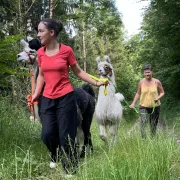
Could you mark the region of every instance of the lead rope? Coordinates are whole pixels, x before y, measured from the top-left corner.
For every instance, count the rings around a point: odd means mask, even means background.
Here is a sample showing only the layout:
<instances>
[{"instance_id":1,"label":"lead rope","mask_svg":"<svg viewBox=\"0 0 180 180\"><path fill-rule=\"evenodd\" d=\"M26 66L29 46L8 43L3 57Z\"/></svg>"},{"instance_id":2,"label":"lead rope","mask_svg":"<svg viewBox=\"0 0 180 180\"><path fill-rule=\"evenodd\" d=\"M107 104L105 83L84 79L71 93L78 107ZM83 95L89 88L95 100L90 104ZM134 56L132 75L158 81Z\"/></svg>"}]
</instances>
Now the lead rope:
<instances>
[{"instance_id":1,"label":"lead rope","mask_svg":"<svg viewBox=\"0 0 180 180\"><path fill-rule=\"evenodd\" d=\"M92 75L88 74L88 76L95 80L99 82L100 81L105 82L103 83L107 83L109 81L108 78L98 78ZM107 84L103 86L105 87L104 91L104 94L106 97L107 93Z\"/></svg>"},{"instance_id":2,"label":"lead rope","mask_svg":"<svg viewBox=\"0 0 180 180\"><path fill-rule=\"evenodd\" d=\"M34 112L33 113L34 119L35 122L36 117L35 117L34 104L38 104L38 101L36 101L32 102L32 96L34 93L35 88L34 85L35 87L34 83L35 85L34 80L34 71L32 70L30 70L31 80L31 94L27 95L26 98L28 102L28 104L30 111Z\"/></svg>"},{"instance_id":3,"label":"lead rope","mask_svg":"<svg viewBox=\"0 0 180 180\"><path fill-rule=\"evenodd\" d=\"M153 108L151 113L149 114L153 114L157 104L154 102L153 104ZM145 114L147 113L142 113L139 111L134 107L135 108L133 108L136 113L141 114ZM126 100L124 98L124 101L128 107L130 106Z\"/></svg>"}]
</instances>

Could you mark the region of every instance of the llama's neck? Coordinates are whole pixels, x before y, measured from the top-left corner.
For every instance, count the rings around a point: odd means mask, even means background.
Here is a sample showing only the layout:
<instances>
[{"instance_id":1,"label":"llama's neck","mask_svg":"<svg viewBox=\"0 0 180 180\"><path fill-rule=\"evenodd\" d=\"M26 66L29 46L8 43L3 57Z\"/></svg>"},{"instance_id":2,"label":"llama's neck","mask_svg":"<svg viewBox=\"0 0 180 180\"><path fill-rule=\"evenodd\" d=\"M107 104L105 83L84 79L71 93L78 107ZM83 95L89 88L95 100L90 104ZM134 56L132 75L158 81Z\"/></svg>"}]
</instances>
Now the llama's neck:
<instances>
[{"instance_id":1,"label":"llama's neck","mask_svg":"<svg viewBox=\"0 0 180 180\"><path fill-rule=\"evenodd\" d=\"M100 86L99 89L99 93L98 98L105 96L104 92L105 88L107 89L107 96L114 96L115 94L115 88L116 84L115 83L115 79L114 74L110 77L109 78L108 76L109 84L105 87L106 86ZM99 77L102 78L107 78L107 77L101 76Z\"/></svg>"},{"instance_id":2,"label":"llama's neck","mask_svg":"<svg viewBox=\"0 0 180 180\"><path fill-rule=\"evenodd\" d=\"M101 79L105 78L108 78L110 84L111 84L115 87L116 86L114 73L111 73L113 74L109 77L110 76L106 77L108 76L102 76L101 74L100 79L103 78Z\"/></svg>"}]
</instances>

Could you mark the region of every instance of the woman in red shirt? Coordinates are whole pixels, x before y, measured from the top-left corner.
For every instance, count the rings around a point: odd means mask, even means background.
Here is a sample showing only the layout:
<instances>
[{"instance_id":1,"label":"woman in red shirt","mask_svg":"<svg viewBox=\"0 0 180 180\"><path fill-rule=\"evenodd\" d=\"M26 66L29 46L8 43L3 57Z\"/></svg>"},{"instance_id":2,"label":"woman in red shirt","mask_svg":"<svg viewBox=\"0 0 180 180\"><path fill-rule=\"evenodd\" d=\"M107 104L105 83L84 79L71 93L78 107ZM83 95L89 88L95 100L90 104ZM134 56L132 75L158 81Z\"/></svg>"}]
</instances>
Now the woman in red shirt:
<instances>
[{"instance_id":1,"label":"woman in red shirt","mask_svg":"<svg viewBox=\"0 0 180 180\"><path fill-rule=\"evenodd\" d=\"M52 19L45 19L40 22L38 26L38 37L44 46L38 50L38 56L39 74L37 80L37 84L35 92L33 96L32 101L38 100L44 84L45 83L40 111L40 116L42 124L42 141L47 147L51 154L50 168L56 168L57 152L57 147L59 146L61 154L61 159L63 167L68 174L71 168L77 168L77 155L75 145L75 141L77 125L77 112L74 91L69 78L69 68L70 66L75 75L84 81L96 86L100 86L106 84L103 82L98 82L89 77L87 73L82 70L79 66L77 62L73 51L71 47L65 45L57 41L57 37L59 33L63 28L63 25Z\"/></svg>"}]
</instances>

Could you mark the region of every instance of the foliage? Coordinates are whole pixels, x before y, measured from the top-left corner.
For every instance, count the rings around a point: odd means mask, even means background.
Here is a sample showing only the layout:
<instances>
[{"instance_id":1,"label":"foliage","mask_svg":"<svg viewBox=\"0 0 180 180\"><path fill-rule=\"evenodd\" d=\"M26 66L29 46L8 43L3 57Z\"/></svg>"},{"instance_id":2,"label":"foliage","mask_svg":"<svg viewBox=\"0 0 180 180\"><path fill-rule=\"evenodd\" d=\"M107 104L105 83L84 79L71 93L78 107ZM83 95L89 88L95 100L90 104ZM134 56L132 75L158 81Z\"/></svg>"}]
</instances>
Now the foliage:
<instances>
[{"instance_id":1,"label":"foliage","mask_svg":"<svg viewBox=\"0 0 180 180\"><path fill-rule=\"evenodd\" d=\"M72 0L68 1L60 0L62 1L53 1L53 17L62 21L65 27L59 38L61 42L71 46L74 50L79 64L83 68L85 62L86 60L87 72L94 75L97 75L96 67L97 67L95 60L98 55L102 56L107 54L111 57L113 65L115 69L115 74L117 74L117 90L123 92L127 92L126 96L132 95L132 89L134 88L129 89L128 86L130 86L133 80L129 80L129 74L133 70L129 66L129 62L126 62L126 56L123 52L122 37L122 23L121 16L117 9L113 0L93 1L76 1ZM48 1L38 1L26 2L25 0L23 5L19 0L15 0L13 7L11 9L8 5L5 7L9 7L11 11L15 12L16 16L10 16L8 22L13 22L13 33L21 32L19 33L23 36L28 33L26 30L26 23L28 18L31 18L33 27L37 26L38 21L42 18L48 16ZM78 84L72 77L72 83L74 80L74 84ZM86 57L85 58L83 52L85 48ZM12 32L7 29L11 35ZM83 41L84 41L85 47L83 47ZM85 39L83 40L83 35Z\"/></svg>"},{"instance_id":2,"label":"foliage","mask_svg":"<svg viewBox=\"0 0 180 180\"><path fill-rule=\"evenodd\" d=\"M11 75L15 74L16 72L17 63L16 60L16 53L18 49L17 42L17 41L21 36L19 35L15 35L17 36L7 36L4 40L0 42L0 65L1 69L0 74L0 89L6 88L7 82L7 78Z\"/></svg>"},{"instance_id":3,"label":"foliage","mask_svg":"<svg viewBox=\"0 0 180 180\"><path fill-rule=\"evenodd\" d=\"M180 29L180 14L178 13L180 9L180 4L178 0L167 1L161 0L152 0L150 6L145 13L141 35L143 38L141 42L141 51L139 52L140 58L140 62L143 63L148 62L153 64L155 74L162 82L166 93L169 99L176 99L180 97L180 93L178 85L180 82L179 60L180 60L179 50L180 46L180 37L179 33Z\"/></svg>"},{"instance_id":4,"label":"foliage","mask_svg":"<svg viewBox=\"0 0 180 180\"><path fill-rule=\"evenodd\" d=\"M133 91L134 93L134 88L129 88L132 84L134 80L128 77L133 77L132 72L133 72L129 61L127 61L126 55L123 49L122 29L123 27L121 18L120 14L115 6L115 2L111 0L95 1L74 1L72 0L67 3L63 2L61 4L57 4L54 10L54 15L58 20L59 18L65 23L67 31L68 29L70 34L75 36L73 37L74 43L73 45L79 65L83 68L85 62L87 72L93 75L97 76L97 65L95 60L97 56L109 55L112 61L115 71L117 86L117 91L124 92L126 97L132 98ZM86 58L83 53L84 49L85 48ZM83 46L83 42L85 45L85 47ZM63 13L67 12L66 15Z\"/></svg>"},{"instance_id":5,"label":"foliage","mask_svg":"<svg viewBox=\"0 0 180 180\"><path fill-rule=\"evenodd\" d=\"M116 90L122 92L128 102L131 101L136 92L137 84L141 76L141 69L143 64L148 63L152 63L154 70L154 76L161 80L165 89L166 97L164 102L168 106L163 108L165 120L169 120L168 125L176 126L175 132L179 132L179 110L180 104L176 102L180 95L179 86L179 61L180 37L179 33L180 23L180 13L179 15L180 4L178 0L151 0L151 3L144 16L141 32L128 40L124 38L121 14L117 11L114 0L67 0L53 0L53 17L62 21L65 27L60 37L60 41L73 47L79 64L83 68L86 59L88 73L97 76L97 65L95 61L97 56L109 55L114 68L117 86ZM50 171L48 167L49 159L47 150L42 144L40 138L40 133L41 125L28 120L29 113L24 105L25 96L30 90L30 80L28 72L19 66L16 61L16 54L20 52L19 40L29 33L26 31L27 19L31 18L34 27L36 27L41 18L49 17L49 0L36 1L5 0L1 0L0 11L0 65L1 69L0 74L0 87L1 93L5 91L9 94L13 94L13 98L16 97L16 105L12 104L12 98L7 97L5 98L0 97L1 104L0 111L0 140L1 144L0 148L0 160L1 162L0 179L58 179L63 176L62 169L59 165L55 171ZM97 179L125 179L129 178L140 179L177 179L179 171L179 148L175 143L173 134L163 134L159 133L159 139L149 139L145 142L142 142L137 132L130 135L127 133L137 117L134 112L129 110L128 106L124 108L125 124L121 125L119 137L120 140L116 147L111 151L104 146L98 137L96 124L93 122L92 133L93 139L95 146L95 153L86 157L80 164L79 174L75 175L74 179ZM81 86L81 81L70 71L71 82L75 86ZM86 57L82 53L85 49ZM36 31L31 34L36 36Z\"/></svg>"},{"instance_id":6,"label":"foliage","mask_svg":"<svg viewBox=\"0 0 180 180\"><path fill-rule=\"evenodd\" d=\"M137 78L134 79L134 70L124 50L122 29L123 27L120 13L116 9L114 1L102 0L104 1L85 1L87 2L79 1L69 1L68 12L67 16L62 15L66 8L65 4L62 6L56 6L55 15L59 18L63 18L63 21L67 21L67 27L71 28L74 27L74 48L78 62L80 67L84 67L85 62L87 66L86 68L87 72L96 76L97 76L97 65L95 60L97 56L109 55L112 61L113 66L114 66L117 85L117 91L122 92L129 100L134 94L135 88L134 86ZM84 57L83 52L83 42L84 40L85 44L86 57ZM84 35L86 39L82 40ZM85 35L83 33L85 29ZM84 29L82 28L84 24Z\"/></svg>"}]
</instances>

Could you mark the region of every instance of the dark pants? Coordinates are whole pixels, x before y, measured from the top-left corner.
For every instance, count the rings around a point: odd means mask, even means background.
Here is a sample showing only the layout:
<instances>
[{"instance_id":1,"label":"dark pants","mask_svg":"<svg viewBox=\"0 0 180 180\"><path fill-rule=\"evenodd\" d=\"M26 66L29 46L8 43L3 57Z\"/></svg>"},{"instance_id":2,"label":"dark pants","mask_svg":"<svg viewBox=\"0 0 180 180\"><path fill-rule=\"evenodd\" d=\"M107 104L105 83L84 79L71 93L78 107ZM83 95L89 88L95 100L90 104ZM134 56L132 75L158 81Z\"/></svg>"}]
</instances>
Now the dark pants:
<instances>
[{"instance_id":1,"label":"dark pants","mask_svg":"<svg viewBox=\"0 0 180 180\"><path fill-rule=\"evenodd\" d=\"M42 97L41 109L40 117L42 122L42 139L43 143L47 146L48 150L51 152L51 156L52 160L56 161L57 148L59 147L60 151L60 155L63 167L67 171L73 167L77 167L77 154L75 144L75 140L78 122L77 121L77 108L74 95L74 91L64 96L56 99L51 99L44 97Z\"/></svg>"},{"instance_id":2,"label":"dark pants","mask_svg":"<svg viewBox=\"0 0 180 180\"><path fill-rule=\"evenodd\" d=\"M153 108L148 108L140 106L140 120L141 132L142 138L146 138L146 127L148 123L148 119L150 122L150 126L151 134L152 138L156 133L157 126L160 112L160 106L156 107L155 108L153 112Z\"/></svg>"}]
</instances>

